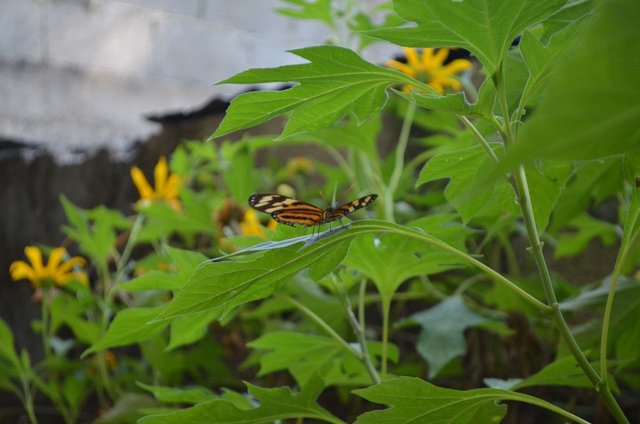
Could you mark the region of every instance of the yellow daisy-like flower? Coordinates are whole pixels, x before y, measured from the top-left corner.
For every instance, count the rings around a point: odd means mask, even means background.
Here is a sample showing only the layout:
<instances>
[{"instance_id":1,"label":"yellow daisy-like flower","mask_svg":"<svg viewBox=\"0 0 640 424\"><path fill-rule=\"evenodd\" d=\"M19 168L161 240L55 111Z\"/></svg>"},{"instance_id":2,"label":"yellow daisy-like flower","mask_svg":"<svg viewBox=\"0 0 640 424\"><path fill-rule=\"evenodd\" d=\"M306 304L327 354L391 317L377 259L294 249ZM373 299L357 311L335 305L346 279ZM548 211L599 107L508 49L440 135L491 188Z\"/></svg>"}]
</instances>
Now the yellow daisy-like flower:
<instances>
[{"instance_id":1,"label":"yellow daisy-like flower","mask_svg":"<svg viewBox=\"0 0 640 424\"><path fill-rule=\"evenodd\" d=\"M242 235L249 236L257 236L262 238L266 237L258 219L255 211L249 208L244 214L242 219L240 223L240 228ZM267 225L267 228L274 231L277 227L277 223L275 220L271 219Z\"/></svg>"},{"instance_id":2,"label":"yellow daisy-like flower","mask_svg":"<svg viewBox=\"0 0 640 424\"><path fill-rule=\"evenodd\" d=\"M154 169L155 191L150 185L140 168L133 166L131 169L131 176L134 184L138 190L142 202L164 201L170 205L174 210L181 211L181 205L178 198L181 181L180 177L176 174L169 174L167 161L165 157L161 157Z\"/></svg>"},{"instance_id":3,"label":"yellow daisy-like flower","mask_svg":"<svg viewBox=\"0 0 640 424\"><path fill-rule=\"evenodd\" d=\"M42 252L38 246L27 246L24 251L31 265L23 261L14 261L10 266L10 272L11 276L14 281L25 279L29 280L35 288L49 287L53 285L63 286L71 281L77 281L86 285L88 282L87 274L83 271L74 271L73 268L78 267L84 267L86 263L85 259L77 256L65 259L66 249L62 247L56 248L52 250L46 266L43 263Z\"/></svg>"},{"instance_id":4,"label":"yellow daisy-like flower","mask_svg":"<svg viewBox=\"0 0 640 424\"><path fill-rule=\"evenodd\" d=\"M441 94L445 94L446 88L449 87L454 91L460 91L462 87L455 74L471 68L472 66L471 62L465 59L457 59L446 65L443 64L449 54L450 49L446 48L435 49L431 48L423 48L420 56L417 49L411 48L403 48L407 59L407 63L403 63L395 60L391 60L386 63L386 66L399 71L429 85ZM415 88L409 85L405 85L402 90L408 92Z\"/></svg>"}]
</instances>

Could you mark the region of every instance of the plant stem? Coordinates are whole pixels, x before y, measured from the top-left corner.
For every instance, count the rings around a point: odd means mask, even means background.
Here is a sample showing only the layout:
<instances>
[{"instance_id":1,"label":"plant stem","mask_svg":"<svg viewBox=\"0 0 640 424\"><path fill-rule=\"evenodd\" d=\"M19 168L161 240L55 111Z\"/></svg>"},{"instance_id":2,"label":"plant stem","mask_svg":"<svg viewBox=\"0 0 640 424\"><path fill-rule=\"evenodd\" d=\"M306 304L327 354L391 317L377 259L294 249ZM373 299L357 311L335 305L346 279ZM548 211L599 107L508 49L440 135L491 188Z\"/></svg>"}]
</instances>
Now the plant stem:
<instances>
[{"instance_id":1,"label":"plant stem","mask_svg":"<svg viewBox=\"0 0 640 424\"><path fill-rule=\"evenodd\" d=\"M629 423L612 394L608 385L603 385L602 381L578 345L559 307L547 265L542 250L543 244L540 239L534 215L524 166L520 165L514 175L514 180L517 199L522 212L523 219L530 245L529 249L534 258L543 287L548 304L551 308L551 315L563 339L580 367L599 393L611 412L619 423ZM506 92L503 79L500 70L494 76L498 95L498 99L504 119L503 140L507 146L511 145L515 142L507 101Z\"/></svg>"},{"instance_id":2,"label":"plant stem","mask_svg":"<svg viewBox=\"0 0 640 424\"><path fill-rule=\"evenodd\" d=\"M388 184L386 188L384 201L385 207L385 218L391 222L395 222L394 209L394 195L400 181L404 167L404 158L409 138L410 132L414 119L417 106L414 102L409 102L405 114L395 154L395 159L394 168Z\"/></svg>"},{"instance_id":3,"label":"plant stem","mask_svg":"<svg viewBox=\"0 0 640 424\"><path fill-rule=\"evenodd\" d=\"M332 275L334 284L339 297L348 320L358 341L362 355L362 361L366 368L374 384L377 384L381 382L380 377L372 362L368 351L368 347L362 322L358 322L353 312L353 308L342 281Z\"/></svg>"},{"instance_id":4,"label":"plant stem","mask_svg":"<svg viewBox=\"0 0 640 424\"><path fill-rule=\"evenodd\" d=\"M632 246L640 233L640 231L634 231L640 215L640 209L636 208L635 210L629 210L627 215L632 217L625 224L625 233L629 232L633 233L628 237L623 237L620 249L614 268L606 304L603 316L603 321L601 337L600 356L600 371L602 383L608 386L608 368L607 359L608 337L608 332L610 325L610 319L613 307L613 303L619 278L622 272L623 267L626 261L630 246ZM633 201L630 206L633 207Z\"/></svg>"},{"instance_id":5,"label":"plant stem","mask_svg":"<svg viewBox=\"0 0 640 424\"><path fill-rule=\"evenodd\" d=\"M470 122L468 118L464 116L458 115L459 120L471 131L474 136L479 142L481 146L496 165L499 163L499 159L489 144L484 137L478 130L473 123Z\"/></svg>"},{"instance_id":6,"label":"plant stem","mask_svg":"<svg viewBox=\"0 0 640 424\"><path fill-rule=\"evenodd\" d=\"M22 390L24 394L24 397L20 396L30 421L33 424L39 424L35 413L33 401L33 396L29 384L28 378L24 374L24 370L20 370L21 375L20 377L22 386Z\"/></svg>"},{"instance_id":7,"label":"plant stem","mask_svg":"<svg viewBox=\"0 0 640 424\"><path fill-rule=\"evenodd\" d=\"M381 366L382 379L387 377L388 350L389 328L389 319L391 303L390 299L383 297L382 304L383 327L382 338Z\"/></svg>"},{"instance_id":8,"label":"plant stem","mask_svg":"<svg viewBox=\"0 0 640 424\"><path fill-rule=\"evenodd\" d=\"M333 338L348 352L356 357L359 361L363 361L362 353L355 350L332 328L320 317L304 305L288 295L277 294L275 295L286 301L298 309L308 317L318 324L327 334Z\"/></svg>"}]
</instances>

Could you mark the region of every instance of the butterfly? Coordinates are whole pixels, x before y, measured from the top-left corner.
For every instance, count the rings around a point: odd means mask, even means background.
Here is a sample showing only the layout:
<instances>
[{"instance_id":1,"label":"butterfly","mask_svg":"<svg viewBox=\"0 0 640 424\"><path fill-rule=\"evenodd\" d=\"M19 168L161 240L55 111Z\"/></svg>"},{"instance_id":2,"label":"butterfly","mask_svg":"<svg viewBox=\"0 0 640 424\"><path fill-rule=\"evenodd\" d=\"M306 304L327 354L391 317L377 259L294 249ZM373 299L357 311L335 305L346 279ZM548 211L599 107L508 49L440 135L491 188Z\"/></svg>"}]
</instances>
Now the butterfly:
<instances>
[{"instance_id":1,"label":"butterfly","mask_svg":"<svg viewBox=\"0 0 640 424\"><path fill-rule=\"evenodd\" d=\"M366 206L375 200L379 196L376 194L369 194L351 202L346 203L338 207L324 209L296 199L276 194L254 194L249 197L248 202L250 206L259 211L269 213L277 222L292 226L299 224L307 226L313 226L327 223L338 220L352 212Z\"/></svg>"}]
</instances>

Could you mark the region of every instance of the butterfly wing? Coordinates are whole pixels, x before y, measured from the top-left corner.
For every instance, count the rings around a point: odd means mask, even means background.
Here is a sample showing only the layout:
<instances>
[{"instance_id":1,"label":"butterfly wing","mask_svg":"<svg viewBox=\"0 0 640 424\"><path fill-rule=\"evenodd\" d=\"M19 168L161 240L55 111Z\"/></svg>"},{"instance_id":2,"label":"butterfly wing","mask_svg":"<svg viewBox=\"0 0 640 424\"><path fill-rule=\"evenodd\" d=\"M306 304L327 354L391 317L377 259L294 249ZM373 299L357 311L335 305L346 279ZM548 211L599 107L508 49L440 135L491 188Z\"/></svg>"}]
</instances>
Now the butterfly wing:
<instances>
[{"instance_id":1,"label":"butterfly wing","mask_svg":"<svg viewBox=\"0 0 640 424\"><path fill-rule=\"evenodd\" d=\"M329 215L325 222L333 221L341 218L357 210L367 206L375 200L379 196L376 194L369 194L358 199L354 201L346 203L334 209L328 210Z\"/></svg>"},{"instance_id":2,"label":"butterfly wing","mask_svg":"<svg viewBox=\"0 0 640 424\"><path fill-rule=\"evenodd\" d=\"M327 211L296 199L276 194L254 194L249 197L248 202L250 206L257 210L270 214L275 221L292 226L299 224L307 226L311 226L324 223L327 215Z\"/></svg>"}]
</instances>

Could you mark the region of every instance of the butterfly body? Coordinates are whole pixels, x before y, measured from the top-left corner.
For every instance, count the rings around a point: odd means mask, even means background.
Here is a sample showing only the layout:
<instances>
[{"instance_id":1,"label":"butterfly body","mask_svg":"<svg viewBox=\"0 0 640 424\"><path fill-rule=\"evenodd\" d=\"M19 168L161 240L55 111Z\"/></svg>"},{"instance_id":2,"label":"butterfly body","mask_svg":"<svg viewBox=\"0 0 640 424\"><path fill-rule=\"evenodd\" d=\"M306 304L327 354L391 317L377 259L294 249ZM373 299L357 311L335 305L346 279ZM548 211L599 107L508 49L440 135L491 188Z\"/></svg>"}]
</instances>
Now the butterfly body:
<instances>
[{"instance_id":1,"label":"butterfly body","mask_svg":"<svg viewBox=\"0 0 640 424\"><path fill-rule=\"evenodd\" d=\"M298 225L312 226L324 224L340 219L352 212L366 206L372 202L377 198L377 194L371 194L358 199L335 208L330 208L324 209L296 199L276 194L253 194L249 199L249 205L257 210L270 214L277 222L292 226Z\"/></svg>"}]
</instances>

